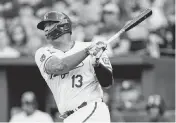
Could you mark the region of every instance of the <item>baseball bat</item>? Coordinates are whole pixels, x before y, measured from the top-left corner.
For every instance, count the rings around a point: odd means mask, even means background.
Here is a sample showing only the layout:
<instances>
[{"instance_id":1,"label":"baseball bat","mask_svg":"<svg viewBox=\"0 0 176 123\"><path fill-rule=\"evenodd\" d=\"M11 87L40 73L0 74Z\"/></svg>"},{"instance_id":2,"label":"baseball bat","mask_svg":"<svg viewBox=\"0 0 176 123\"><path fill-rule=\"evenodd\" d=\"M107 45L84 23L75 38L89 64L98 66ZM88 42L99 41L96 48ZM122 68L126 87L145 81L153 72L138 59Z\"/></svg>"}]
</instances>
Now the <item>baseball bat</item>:
<instances>
[{"instance_id":1,"label":"baseball bat","mask_svg":"<svg viewBox=\"0 0 176 123\"><path fill-rule=\"evenodd\" d=\"M128 31L139 24L147 18L152 15L152 10L150 9L146 9L143 11L136 17L128 23L119 31L114 35L106 42L105 43L109 44L110 43L122 35L123 33ZM100 56L96 56L97 62L101 56L102 54L103 52L102 50L101 53L98 54L101 54Z\"/></svg>"},{"instance_id":2,"label":"baseball bat","mask_svg":"<svg viewBox=\"0 0 176 123\"><path fill-rule=\"evenodd\" d=\"M106 43L109 43L116 39L118 37L125 32L129 31L131 29L139 24L147 18L152 15L152 10L150 9L144 9L146 10L142 11L140 15L136 17L127 24L119 31L109 39Z\"/></svg>"}]
</instances>

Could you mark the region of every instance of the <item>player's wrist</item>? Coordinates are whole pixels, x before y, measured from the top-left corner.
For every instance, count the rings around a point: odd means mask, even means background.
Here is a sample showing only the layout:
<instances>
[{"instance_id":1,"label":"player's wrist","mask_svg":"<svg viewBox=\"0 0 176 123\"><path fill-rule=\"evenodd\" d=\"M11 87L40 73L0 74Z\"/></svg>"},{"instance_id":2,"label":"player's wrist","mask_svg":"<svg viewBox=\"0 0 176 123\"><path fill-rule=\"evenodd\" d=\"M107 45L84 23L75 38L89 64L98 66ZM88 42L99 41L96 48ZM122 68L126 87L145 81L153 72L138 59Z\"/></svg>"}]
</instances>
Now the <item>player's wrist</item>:
<instances>
[{"instance_id":1,"label":"player's wrist","mask_svg":"<svg viewBox=\"0 0 176 123\"><path fill-rule=\"evenodd\" d=\"M92 66L96 67L99 67L100 65L99 59L95 59L94 65Z\"/></svg>"},{"instance_id":2,"label":"player's wrist","mask_svg":"<svg viewBox=\"0 0 176 123\"><path fill-rule=\"evenodd\" d=\"M86 55L90 55L90 48L88 47L84 49L84 51Z\"/></svg>"}]
</instances>

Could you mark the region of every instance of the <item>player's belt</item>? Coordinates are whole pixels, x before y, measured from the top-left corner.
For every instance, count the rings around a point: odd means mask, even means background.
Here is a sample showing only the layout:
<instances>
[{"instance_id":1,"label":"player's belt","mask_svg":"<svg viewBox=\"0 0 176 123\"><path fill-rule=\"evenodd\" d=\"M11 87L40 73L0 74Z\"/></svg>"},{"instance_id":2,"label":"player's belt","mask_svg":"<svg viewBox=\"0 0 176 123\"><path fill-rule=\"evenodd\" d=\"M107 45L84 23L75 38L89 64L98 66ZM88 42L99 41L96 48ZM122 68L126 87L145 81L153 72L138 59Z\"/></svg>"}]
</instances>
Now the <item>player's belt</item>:
<instances>
[{"instance_id":1,"label":"player's belt","mask_svg":"<svg viewBox=\"0 0 176 123\"><path fill-rule=\"evenodd\" d=\"M87 105L88 103L87 102L83 102L81 105L76 108L77 109L67 111L62 115L59 116L60 118L65 119L66 118L75 112L79 109ZM103 102L103 99L101 98L97 100L94 101L97 102L97 101L100 102L98 101Z\"/></svg>"},{"instance_id":2,"label":"player's belt","mask_svg":"<svg viewBox=\"0 0 176 123\"><path fill-rule=\"evenodd\" d=\"M60 115L60 119L61 118L65 119L66 118L72 114L79 109L87 105L87 102L83 102L82 104L75 109L73 110L67 111L62 115Z\"/></svg>"}]
</instances>

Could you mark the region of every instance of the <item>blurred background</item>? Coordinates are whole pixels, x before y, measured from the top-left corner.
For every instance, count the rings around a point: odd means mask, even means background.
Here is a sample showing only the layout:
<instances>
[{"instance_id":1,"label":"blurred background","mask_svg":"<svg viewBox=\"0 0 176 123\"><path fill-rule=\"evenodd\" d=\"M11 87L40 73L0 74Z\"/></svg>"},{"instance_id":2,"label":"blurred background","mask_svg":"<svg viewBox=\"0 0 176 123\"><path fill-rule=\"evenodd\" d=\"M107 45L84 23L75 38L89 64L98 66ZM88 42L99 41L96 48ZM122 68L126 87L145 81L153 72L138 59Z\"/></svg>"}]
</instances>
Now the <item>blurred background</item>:
<instances>
[{"instance_id":1,"label":"blurred background","mask_svg":"<svg viewBox=\"0 0 176 123\"><path fill-rule=\"evenodd\" d=\"M7 122L14 116L23 111L21 99L22 94L27 91L31 91L36 95L36 99L38 104L37 109L47 113L52 117L53 121L63 121L59 118L59 114L51 93L39 72L37 67L34 62L34 55L36 50L40 47L46 44L46 40L42 31L37 30L36 26L46 12L53 10L64 12L66 14L71 18L73 31L72 38L73 40L86 42L97 41L105 41L122 28L128 21L137 16L140 12L146 8L149 8L153 10L153 15L148 19L139 25L123 35L109 45L107 50L113 67L115 84L110 90L104 90L104 100L108 105L110 110L112 122L129 122L168 121L175 122L175 37L175 0L0 0L0 101L0 122Z\"/></svg>"}]
</instances>

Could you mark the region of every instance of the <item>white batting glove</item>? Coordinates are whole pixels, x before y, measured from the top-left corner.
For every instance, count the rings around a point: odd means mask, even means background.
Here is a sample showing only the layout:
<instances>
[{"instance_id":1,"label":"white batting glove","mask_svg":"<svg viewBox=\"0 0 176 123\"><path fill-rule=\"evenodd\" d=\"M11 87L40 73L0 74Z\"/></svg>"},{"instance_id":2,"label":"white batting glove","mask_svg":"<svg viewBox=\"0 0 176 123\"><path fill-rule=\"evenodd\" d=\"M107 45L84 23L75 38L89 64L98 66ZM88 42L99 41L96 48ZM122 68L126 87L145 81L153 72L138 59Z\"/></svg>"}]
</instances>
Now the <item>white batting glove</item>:
<instances>
[{"instance_id":1,"label":"white batting glove","mask_svg":"<svg viewBox=\"0 0 176 123\"><path fill-rule=\"evenodd\" d=\"M104 49L105 51L107 47L107 44L103 43L105 42L100 41L96 43L94 43L89 47L88 48L88 54L92 56L96 56L95 57L98 55L99 56L103 53Z\"/></svg>"}]
</instances>

